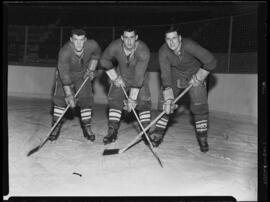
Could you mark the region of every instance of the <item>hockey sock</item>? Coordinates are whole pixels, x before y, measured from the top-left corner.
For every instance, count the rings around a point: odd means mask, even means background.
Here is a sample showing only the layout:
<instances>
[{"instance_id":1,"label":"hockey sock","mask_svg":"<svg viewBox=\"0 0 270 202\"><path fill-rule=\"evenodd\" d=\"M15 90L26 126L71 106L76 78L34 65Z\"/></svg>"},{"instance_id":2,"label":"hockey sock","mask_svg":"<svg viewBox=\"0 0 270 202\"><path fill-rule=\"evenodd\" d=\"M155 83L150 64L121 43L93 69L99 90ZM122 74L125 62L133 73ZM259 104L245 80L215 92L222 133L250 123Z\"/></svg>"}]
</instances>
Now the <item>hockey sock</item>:
<instances>
[{"instance_id":1,"label":"hockey sock","mask_svg":"<svg viewBox=\"0 0 270 202\"><path fill-rule=\"evenodd\" d=\"M110 108L109 111L109 122L119 122L121 118L121 115L122 111L117 109Z\"/></svg>"}]
</instances>

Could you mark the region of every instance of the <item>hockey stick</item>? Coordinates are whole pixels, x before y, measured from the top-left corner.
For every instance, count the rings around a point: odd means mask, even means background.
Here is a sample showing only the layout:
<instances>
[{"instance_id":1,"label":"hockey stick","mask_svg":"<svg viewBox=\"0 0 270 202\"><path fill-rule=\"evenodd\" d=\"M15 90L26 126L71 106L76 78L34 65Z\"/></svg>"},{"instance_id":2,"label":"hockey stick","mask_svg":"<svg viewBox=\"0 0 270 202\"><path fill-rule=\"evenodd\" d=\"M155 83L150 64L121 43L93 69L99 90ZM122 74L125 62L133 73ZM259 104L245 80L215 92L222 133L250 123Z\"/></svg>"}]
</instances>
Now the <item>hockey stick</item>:
<instances>
[{"instance_id":1,"label":"hockey stick","mask_svg":"<svg viewBox=\"0 0 270 202\"><path fill-rule=\"evenodd\" d=\"M135 144L137 144L136 143L140 137L144 134L142 130L130 143L128 143L124 148L120 149L105 149L103 153L103 155L120 154L124 152ZM152 127L166 112L164 111L160 113L148 126L144 128L145 131ZM179 95L178 96L173 102L174 104L188 91L192 86L191 84Z\"/></svg>"},{"instance_id":2,"label":"hockey stick","mask_svg":"<svg viewBox=\"0 0 270 202\"><path fill-rule=\"evenodd\" d=\"M54 130L55 128L63 117L69 108L70 106L69 103L62 114L55 123L46 137L40 144L28 152L27 156L29 156L34 153L38 151L48 140L49 137ZM79 93L84 85L85 85L86 81L90 78L88 77L90 76L86 77L84 81L81 85L77 92L76 93L74 97L76 98Z\"/></svg>"},{"instance_id":3,"label":"hockey stick","mask_svg":"<svg viewBox=\"0 0 270 202\"><path fill-rule=\"evenodd\" d=\"M160 159L156 153L155 153L153 149L154 149L152 143L149 138L139 118L134 108L132 107L131 107L134 114L143 132L143 133L145 136L149 145L149 148L151 152L152 152L154 156L158 161L161 167L163 167L162 163ZM127 100L128 98L128 96L123 86L121 86L126 98Z\"/></svg>"}]
</instances>

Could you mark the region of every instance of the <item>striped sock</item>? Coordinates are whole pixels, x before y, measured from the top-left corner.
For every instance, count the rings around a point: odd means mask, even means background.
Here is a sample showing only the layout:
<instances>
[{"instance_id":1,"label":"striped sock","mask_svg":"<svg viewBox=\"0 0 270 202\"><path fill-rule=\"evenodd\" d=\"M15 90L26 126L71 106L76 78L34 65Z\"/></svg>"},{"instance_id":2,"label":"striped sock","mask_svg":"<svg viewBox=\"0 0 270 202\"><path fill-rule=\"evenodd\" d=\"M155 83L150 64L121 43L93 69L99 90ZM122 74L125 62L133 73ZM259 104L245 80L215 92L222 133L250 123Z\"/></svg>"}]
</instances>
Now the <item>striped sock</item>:
<instances>
[{"instance_id":1,"label":"striped sock","mask_svg":"<svg viewBox=\"0 0 270 202\"><path fill-rule=\"evenodd\" d=\"M117 109L110 108L109 111L109 121L115 122L119 122L121 118L121 115L122 111Z\"/></svg>"},{"instance_id":2,"label":"striped sock","mask_svg":"<svg viewBox=\"0 0 270 202\"><path fill-rule=\"evenodd\" d=\"M92 109L88 108L84 109L82 109L80 110L81 116L81 121L84 123L90 123L91 122L92 114Z\"/></svg>"},{"instance_id":3,"label":"striped sock","mask_svg":"<svg viewBox=\"0 0 270 202\"><path fill-rule=\"evenodd\" d=\"M165 130L167 126L168 122L168 118L163 116L163 117L158 120L156 124L156 129L159 130Z\"/></svg>"},{"instance_id":4,"label":"striped sock","mask_svg":"<svg viewBox=\"0 0 270 202\"><path fill-rule=\"evenodd\" d=\"M196 121L195 123L196 127L196 131L199 133L207 133L208 127L208 121L206 120L199 120L201 121Z\"/></svg>"},{"instance_id":5,"label":"striped sock","mask_svg":"<svg viewBox=\"0 0 270 202\"><path fill-rule=\"evenodd\" d=\"M54 105L54 109L53 116L56 117L57 117L57 119L64 113L65 109L65 108Z\"/></svg>"},{"instance_id":6,"label":"striped sock","mask_svg":"<svg viewBox=\"0 0 270 202\"><path fill-rule=\"evenodd\" d=\"M148 111L144 111L139 113L139 117L142 124L143 125L148 124L151 120L151 113L148 109Z\"/></svg>"}]
</instances>

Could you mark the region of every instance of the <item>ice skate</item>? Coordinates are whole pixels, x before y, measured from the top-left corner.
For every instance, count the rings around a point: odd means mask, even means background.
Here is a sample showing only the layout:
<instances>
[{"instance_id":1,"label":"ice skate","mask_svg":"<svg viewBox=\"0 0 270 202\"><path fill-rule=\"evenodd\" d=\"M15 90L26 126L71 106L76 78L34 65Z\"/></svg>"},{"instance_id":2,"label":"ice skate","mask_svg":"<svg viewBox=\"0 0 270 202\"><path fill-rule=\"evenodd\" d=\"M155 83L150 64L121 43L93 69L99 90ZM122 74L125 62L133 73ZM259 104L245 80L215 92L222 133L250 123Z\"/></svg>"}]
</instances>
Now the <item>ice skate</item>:
<instances>
[{"instance_id":1,"label":"ice skate","mask_svg":"<svg viewBox=\"0 0 270 202\"><path fill-rule=\"evenodd\" d=\"M153 147L157 147L162 143L164 136L164 131L162 130L157 130L157 128L154 132L154 133L151 134L151 139L150 137Z\"/></svg>"},{"instance_id":2,"label":"ice skate","mask_svg":"<svg viewBox=\"0 0 270 202\"><path fill-rule=\"evenodd\" d=\"M92 130L91 127L91 125L89 124L81 124L82 129L83 131L83 135L86 139L91 141L94 142L95 140L95 135Z\"/></svg>"},{"instance_id":3,"label":"ice skate","mask_svg":"<svg viewBox=\"0 0 270 202\"><path fill-rule=\"evenodd\" d=\"M109 144L116 141L117 137L117 129L112 126L109 126L108 133L103 139L104 144Z\"/></svg>"},{"instance_id":4,"label":"ice skate","mask_svg":"<svg viewBox=\"0 0 270 202\"><path fill-rule=\"evenodd\" d=\"M205 153L209 150L209 146L207 140L207 135L203 134L197 134L197 138L200 148L201 152Z\"/></svg>"}]
</instances>

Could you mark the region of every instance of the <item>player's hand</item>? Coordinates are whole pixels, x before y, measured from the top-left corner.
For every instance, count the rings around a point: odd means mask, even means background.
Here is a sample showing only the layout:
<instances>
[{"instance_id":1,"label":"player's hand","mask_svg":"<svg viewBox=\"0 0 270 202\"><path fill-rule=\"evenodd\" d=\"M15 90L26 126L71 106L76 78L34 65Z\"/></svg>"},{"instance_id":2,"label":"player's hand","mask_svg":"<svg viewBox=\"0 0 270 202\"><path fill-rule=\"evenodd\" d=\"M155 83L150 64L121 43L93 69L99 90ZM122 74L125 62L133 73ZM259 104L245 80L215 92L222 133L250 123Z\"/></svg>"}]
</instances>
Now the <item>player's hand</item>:
<instances>
[{"instance_id":1,"label":"player's hand","mask_svg":"<svg viewBox=\"0 0 270 202\"><path fill-rule=\"evenodd\" d=\"M169 115L173 113L175 109L179 108L178 107L178 105L173 103L173 100L169 99L170 100L166 100L163 105L163 112L164 110L166 114Z\"/></svg>"},{"instance_id":2,"label":"player's hand","mask_svg":"<svg viewBox=\"0 0 270 202\"><path fill-rule=\"evenodd\" d=\"M69 104L71 108L75 108L76 106L76 102L77 102L76 98L72 95L68 95L70 96L65 97L65 101L68 106Z\"/></svg>"},{"instance_id":3,"label":"player's hand","mask_svg":"<svg viewBox=\"0 0 270 202\"><path fill-rule=\"evenodd\" d=\"M196 75L194 74L189 82L190 85L191 83L193 87L195 87L203 85L204 81L198 80Z\"/></svg>"},{"instance_id":4,"label":"player's hand","mask_svg":"<svg viewBox=\"0 0 270 202\"><path fill-rule=\"evenodd\" d=\"M121 87L121 86L125 87L125 85L124 81L120 75L113 81L113 82L116 87Z\"/></svg>"},{"instance_id":5,"label":"player's hand","mask_svg":"<svg viewBox=\"0 0 270 202\"><path fill-rule=\"evenodd\" d=\"M85 78L89 76L90 80L93 80L94 79L96 75L95 71L90 71L92 70L87 69L86 73L84 75L83 79L87 79Z\"/></svg>"},{"instance_id":6,"label":"player's hand","mask_svg":"<svg viewBox=\"0 0 270 202\"><path fill-rule=\"evenodd\" d=\"M128 100L124 100L124 108L123 109L129 112L131 112L133 108L134 109L135 109L137 105L137 101L129 98Z\"/></svg>"}]
</instances>

